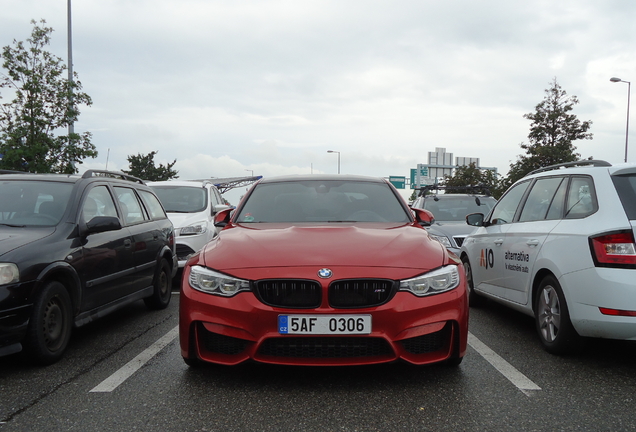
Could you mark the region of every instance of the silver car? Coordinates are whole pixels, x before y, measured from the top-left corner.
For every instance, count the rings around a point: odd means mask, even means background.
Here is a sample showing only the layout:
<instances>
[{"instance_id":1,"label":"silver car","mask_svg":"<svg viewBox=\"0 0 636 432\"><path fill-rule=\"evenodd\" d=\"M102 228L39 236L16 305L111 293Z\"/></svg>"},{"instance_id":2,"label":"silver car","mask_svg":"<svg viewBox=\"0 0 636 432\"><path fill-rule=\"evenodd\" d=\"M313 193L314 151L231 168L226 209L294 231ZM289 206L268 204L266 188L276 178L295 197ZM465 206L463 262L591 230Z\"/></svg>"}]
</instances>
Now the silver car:
<instances>
[{"instance_id":1,"label":"silver car","mask_svg":"<svg viewBox=\"0 0 636 432\"><path fill-rule=\"evenodd\" d=\"M435 219L434 224L427 228L431 237L443 244L449 250L458 255L464 238L474 231L475 227L466 224L466 215L473 213L479 213L488 214L495 205L496 199L486 194L451 193L459 189L450 187L436 186L422 188L419 197L413 202L412 207L428 210L433 214ZM447 193L438 194L440 190ZM466 191L466 187L459 190ZM426 192L433 192L431 195Z\"/></svg>"}]
</instances>

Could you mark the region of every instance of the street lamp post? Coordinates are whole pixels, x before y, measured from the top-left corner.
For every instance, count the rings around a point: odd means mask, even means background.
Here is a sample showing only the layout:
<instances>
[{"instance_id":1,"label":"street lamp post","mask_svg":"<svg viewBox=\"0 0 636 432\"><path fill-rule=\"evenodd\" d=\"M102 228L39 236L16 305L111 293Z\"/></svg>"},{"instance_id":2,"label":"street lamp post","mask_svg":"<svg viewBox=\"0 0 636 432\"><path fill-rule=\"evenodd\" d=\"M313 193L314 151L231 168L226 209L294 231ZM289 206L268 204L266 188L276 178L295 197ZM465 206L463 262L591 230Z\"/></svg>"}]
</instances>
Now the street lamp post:
<instances>
[{"instance_id":1,"label":"street lamp post","mask_svg":"<svg viewBox=\"0 0 636 432\"><path fill-rule=\"evenodd\" d=\"M249 169L245 169L246 171L250 171L251 173L252 178L254 175L254 171Z\"/></svg>"},{"instance_id":2,"label":"street lamp post","mask_svg":"<svg viewBox=\"0 0 636 432\"><path fill-rule=\"evenodd\" d=\"M338 151L328 150L327 153L337 153L338 155L338 174L340 174L340 152Z\"/></svg>"},{"instance_id":3,"label":"street lamp post","mask_svg":"<svg viewBox=\"0 0 636 432\"><path fill-rule=\"evenodd\" d=\"M623 82L628 84L628 88L627 109L626 132L625 149L625 160L623 161L627 162L628 148L629 121L630 103L631 86L631 82L625 81L621 79L616 77L613 77L609 79L612 82Z\"/></svg>"},{"instance_id":4,"label":"street lamp post","mask_svg":"<svg viewBox=\"0 0 636 432\"><path fill-rule=\"evenodd\" d=\"M73 96L74 89L73 88L74 79L73 74L72 42L72 23L71 0L67 0L67 40L68 62L68 71L69 93L68 109L72 111L74 107ZM74 120L71 120L68 124L68 136L69 144L73 143L74 127ZM74 169L76 166L75 161L71 161Z\"/></svg>"}]
</instances>

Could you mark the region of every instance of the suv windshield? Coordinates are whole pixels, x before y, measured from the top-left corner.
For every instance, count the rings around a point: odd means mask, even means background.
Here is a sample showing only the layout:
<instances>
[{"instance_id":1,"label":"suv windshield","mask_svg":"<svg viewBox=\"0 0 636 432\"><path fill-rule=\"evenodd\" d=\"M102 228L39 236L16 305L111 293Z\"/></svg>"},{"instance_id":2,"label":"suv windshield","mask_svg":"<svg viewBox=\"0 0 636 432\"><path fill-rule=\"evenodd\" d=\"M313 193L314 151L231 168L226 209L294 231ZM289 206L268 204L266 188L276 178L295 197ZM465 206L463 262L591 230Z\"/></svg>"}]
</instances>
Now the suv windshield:
<instances>
[{"instance_id":1,"label":"suv windshield","mask_svg":"<svg viewBox=\"0 0 636 432\"><path fill-rule=\"evenodd\" d=\"M427 197L424 201L423 208L430 211L434 216L436 221L458 221L465 222L466 215L473 213L479 213L488 214L496 202L495 198L488 196L459 196L451 194L444 194L431 197Z\"/></svg>"},{"instance_id":2,"label":"suv windshield","mask_svg":"<svg viewBox=\"0 0 636 432\"><path fill-rule=\"evenodd\" d=\"M310 181L267 183L258 184L249 196L236 221L243 223L248 222L392 222L408 223L410 219L405 209L387 184L377 182L341 181Z\"/></svg>"},{"instance_id":3,"label":"suv windshield","mask_svg":"<svg viewBox=\"0 0 636 432\"><path fill-rule=\"evenodd\" d=\"M11 226L54 226L59 223L67 207L73 187L72 183L55 182L50 180L42 181L2 180L0 184L0 224Z\"/></svg>"},{"instance_id":4,"label":"suv windshield","mask_svg":"<svg viewBox=\"0 0 636 432\"><path fill-rule=\"evenodd\" d=\"M203 211L207 208L208 198L207 189L201 187L187 186L152 186L164 207L166 212L181 213L197 213Z\"/></svg>"}]
</instances>

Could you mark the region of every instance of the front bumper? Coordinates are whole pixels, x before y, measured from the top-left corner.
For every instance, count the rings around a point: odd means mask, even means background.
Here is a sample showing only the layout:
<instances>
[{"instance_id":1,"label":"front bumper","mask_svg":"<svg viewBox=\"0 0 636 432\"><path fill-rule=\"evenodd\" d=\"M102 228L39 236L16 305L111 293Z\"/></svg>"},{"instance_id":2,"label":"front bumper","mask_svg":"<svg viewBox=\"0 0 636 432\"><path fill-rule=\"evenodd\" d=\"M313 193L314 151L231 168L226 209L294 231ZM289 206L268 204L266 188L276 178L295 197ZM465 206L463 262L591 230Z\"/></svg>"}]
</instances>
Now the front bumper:
<instances>
[{"instance_id":1,"label":"front bumper","mask_svg":"<svg viewBox=\"0 0 636 432\"><path fill-rule=\"evenodd\" d=\"M31 304L10 309L0 310L0 356L9 355L22 350L20 343L26 334L31 310Z\"/></svg>"},{"instance_id":2,"label":"front bumper","mask_svg":"<svg viewBox=\"0 0 636 432\"><path fill-rule=\"evenodd\" d=\"M468 307L463 279L458 288L446 293L419 298L408 292L397 292L391 300L381 306L355 309L337 309L326 307L314 309L294 309L273 307L262 304L252 292L244 292L230 298L206 294L188 287L188 274L184 274L180 303L180 343L183 357L221 364L234 365L250 360L266 363L290 365L325 366L374 364L402 360L418 365L439 362L455 357L463 357L466 350L468 327ZM372 330L370 335L281 335L278 331L277 320L280 314L370 314L372 318Z\"/></svg>"}]
</instances>

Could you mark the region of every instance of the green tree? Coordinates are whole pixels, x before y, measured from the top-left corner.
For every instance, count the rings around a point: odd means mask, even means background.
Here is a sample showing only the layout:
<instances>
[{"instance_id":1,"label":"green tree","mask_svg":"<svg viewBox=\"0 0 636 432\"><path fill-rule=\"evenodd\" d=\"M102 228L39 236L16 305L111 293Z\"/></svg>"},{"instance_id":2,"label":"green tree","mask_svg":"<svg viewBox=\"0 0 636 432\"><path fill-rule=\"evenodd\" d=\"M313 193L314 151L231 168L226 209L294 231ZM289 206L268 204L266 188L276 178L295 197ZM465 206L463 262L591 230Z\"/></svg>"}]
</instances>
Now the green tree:
<instances>
[{"instance_id":1,"label":"green tree","mask_svg":"<svg viewBox=\"0 0 636 432\"><path fill-rule=\"evenodd\" d=\"M176 158L172 163L168 163L165 167L162 163L155 167L154 157L158 151L154 151L146 155L139 154L135 156L128 156L127 161L128 159L130 170L123 172L145 180L152 181L163 181L175 178L178 178L177 173L179 172L172 169L176 162Z\"/></svg>"},{"instance_id":2,"label":"green tree","mask_svg":"<svg viewBox=\"0 0 636 432\"><path fill-rule=\"evenodd\" d=\"M592 139L593 134L588 132L593 121L581 121L572 113L573 107L580 102L576 96L568 96L554 78L549 88L545 90L545 99L535 107L535 112L523 115L531 121L528 145L521 142L520 147L526 151L526 155L520 155L515 163L510 165L508 175L504 182L507 187L533 170L550 165L579 160L580 155L575 152L576 148L573 144L574 141L582 139Z\"/></svg>"},{"instance_id":3,"label":"green tree","mask_svg":"<svg viewBox=\"0 0 636 432\"><path fill-rule=\"evenodd\" d=\"M441 185L460 188L461 187L482 187L481 190L477 189L480 193L484 193L488 192L496 198L500 196L502 192L500 175L492 170L482 169L478 168L474 162L467 166L461 166L455 169L453 175L445 175ZM458 190L456 192L448 191L445 193L464 193L466 191Z\"/></svg>"},{"instance_id":4,"label":"green tree","mask_svg":"<svg viewBox=\"0 0 636 432\"><path fill-rule=\"evenodd\" d=\"M75 165L87 157L95 158L98 154L91 140L90 132L68 134L68 126L76 121L80 113L78 105L92 105L91 97L81 91L81 84L77 79L69 80L63 76L67 68L62 59L45 50L50 41L53 28L43 26L47 23L41 19L40 26L32 19L33 29L26 45L21 41L13 40L13 46L5 46L0 56L3 61L2 67L6 70L6 74L0 74L0 89L6 89L14 92L14 99L10 102L0 104L0 168L41 173L53 172L62 173L77 173Z\"/></svg>"}]
</instances>

